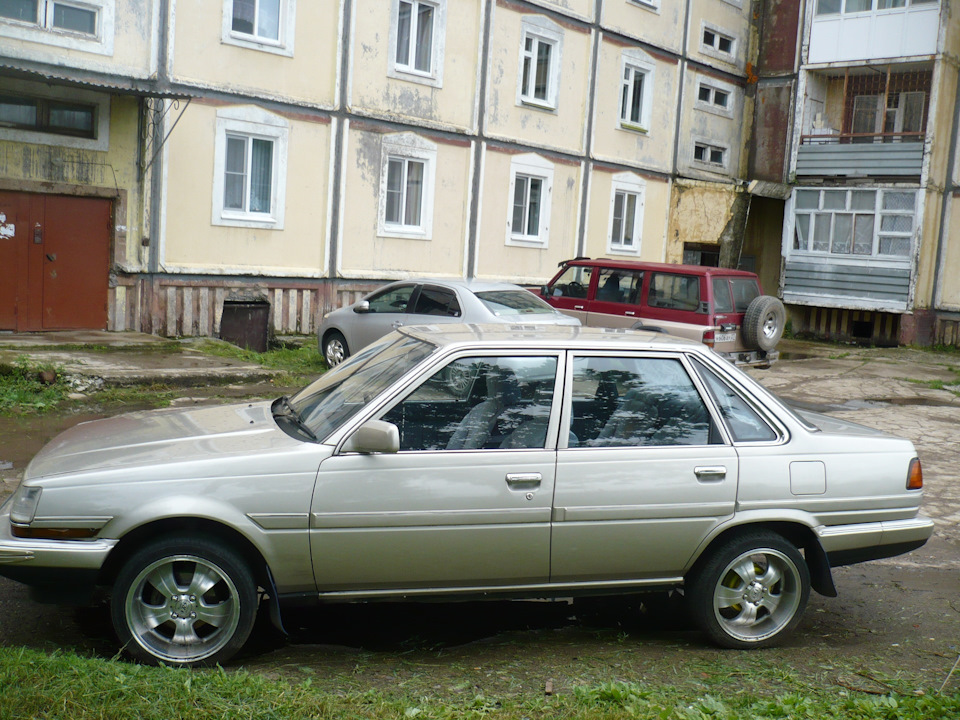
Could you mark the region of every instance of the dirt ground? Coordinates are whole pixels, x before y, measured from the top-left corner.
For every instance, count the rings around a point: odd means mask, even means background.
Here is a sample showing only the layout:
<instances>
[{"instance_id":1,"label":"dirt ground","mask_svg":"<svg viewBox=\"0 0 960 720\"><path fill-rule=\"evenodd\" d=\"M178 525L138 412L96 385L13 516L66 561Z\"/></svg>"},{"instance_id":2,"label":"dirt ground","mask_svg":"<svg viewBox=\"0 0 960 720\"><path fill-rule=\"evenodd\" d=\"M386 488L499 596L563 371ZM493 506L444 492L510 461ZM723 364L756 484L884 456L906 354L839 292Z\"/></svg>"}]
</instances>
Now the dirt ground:
<instances>
[{"instance_id":1,"label":"dirt ground","mask_svg":"<svg viewBox=\"0 0 960 720\"><path fill-rule=\"evenodd\" d=\"M676 599L658 595L581 601L576 603L512 602L330 606L287 616L288 640L265 629L235 665L262 674L310 681L335 691L412 687L441 694L486 695L561 692L579 684L621 680L698 686L726 679L741 684L758 667L783 672L784 686L883 693L891 688L934 692L947 680L946 690L960 691L960 670L947 678L960 652L960 456L960 398L941 386L960 382L960 355L907 350L859 349L790 342L782 360L770 370L751 372L760 382L796 404L908 437L917 445L925 472L925 512L936 521L935 537L922 549L901 557L835 569L838 598L813 595L800 628L783 647L756 652L718 651L688 625ZM24 588L0 578L0 643L49 650L60 647L111 658L115 649L103 611L65 609L31 603ZM29 458L61 429L100 413L23 419L0 417L0 498L13 490Z\"/></svg>"}]
</instances>

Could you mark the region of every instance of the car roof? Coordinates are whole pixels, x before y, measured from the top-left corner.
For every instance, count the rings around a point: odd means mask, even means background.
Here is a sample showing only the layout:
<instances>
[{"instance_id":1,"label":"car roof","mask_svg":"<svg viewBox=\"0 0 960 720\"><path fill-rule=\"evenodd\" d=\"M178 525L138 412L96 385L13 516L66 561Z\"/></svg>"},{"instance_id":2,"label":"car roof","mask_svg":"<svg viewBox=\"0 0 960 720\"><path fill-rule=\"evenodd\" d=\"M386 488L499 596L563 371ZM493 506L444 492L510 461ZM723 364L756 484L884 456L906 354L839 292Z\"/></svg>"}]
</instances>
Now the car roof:
<instances>
[{"instance_id":1,"label":"car roof","mask_svg":"<svg viewBox=\"0 0 960 720\"><path fill-rule=\"evenodd\" d=\"M756 274L748 271L707 266L664 263L600 258L596 259L581 258L564 261L563 266L597 266L629 270L650 270L707 276L719 275L757 278Z\"/></svg>"},{"instance_id":2,"label":"car roof","mask_svg":"<svg viewBox=\"0 0 960 720\"><path fill-rule=\"evenodd\" d=\"M705 346L698 342L681 338L658 332L620 328L605 328L527 323L498 323L494 324L461 324L415 325L404 326L399 329L401 333L442 347L460 345L475 347L489 346L545 349L600 350L639 350L652 349L681 351L704 350Z\"/></svg>"},{"instance_id":3,"label":"car roof","mask_svg":"<svg viewBox=\"0 0 960 720\"><path fill-rule=\"evenodd\" d=\"M450 288L467 290L473 293L489 291L515 291L525 289L520 286L512 283L495 281L467 280L448 278L411 278L406 280L398 281L391 284L427 284Z\"/></svg>"}]
</instances>

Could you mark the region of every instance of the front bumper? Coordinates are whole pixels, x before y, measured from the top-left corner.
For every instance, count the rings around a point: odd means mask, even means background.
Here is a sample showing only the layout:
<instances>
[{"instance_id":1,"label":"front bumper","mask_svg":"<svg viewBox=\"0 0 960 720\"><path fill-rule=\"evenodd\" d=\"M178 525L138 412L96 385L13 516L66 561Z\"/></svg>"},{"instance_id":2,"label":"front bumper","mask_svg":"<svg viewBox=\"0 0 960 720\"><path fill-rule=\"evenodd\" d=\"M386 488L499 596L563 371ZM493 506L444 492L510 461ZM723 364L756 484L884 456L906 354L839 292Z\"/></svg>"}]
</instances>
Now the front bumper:
<instances>
[{"instance_id":1,"label":"front bumper","mask_svg":"<svg viewBox=\"0 0 960 720\"><path fill-rule=\"evenodd\" d=\"M832 567L895 556L919 548L931 537L934 527L933 521L923 515L911 519L838 526L821 526L816 529L820 542L828 557Z\"/></svg>"}]
</instances>

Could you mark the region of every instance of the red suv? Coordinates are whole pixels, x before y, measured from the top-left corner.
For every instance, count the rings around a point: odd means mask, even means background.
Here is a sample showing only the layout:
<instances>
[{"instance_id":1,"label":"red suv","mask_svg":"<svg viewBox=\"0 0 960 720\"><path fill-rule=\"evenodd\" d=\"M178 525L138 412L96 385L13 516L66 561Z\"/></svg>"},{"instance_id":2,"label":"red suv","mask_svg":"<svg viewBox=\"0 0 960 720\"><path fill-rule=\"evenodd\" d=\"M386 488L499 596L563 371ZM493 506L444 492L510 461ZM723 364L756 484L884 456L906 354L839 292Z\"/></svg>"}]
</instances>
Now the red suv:
<instances>
[{"instance_id":1,"label":"red suv","mask_svg":"<svg viewBox=\"0 0 960 720\"><path fill-rule=\"evenodd\" d=\"M578 318L586 326L640 328L667 332L674 335L699 340L737 364L768 366L780 356L775 348L782 334L785 321L784 305L775 297L763 295L757 275L750 272L712 267L601 259L578 258L562 263L560 272L541 289L540 295L558 310Z\"/></svg>"}]
</instances>

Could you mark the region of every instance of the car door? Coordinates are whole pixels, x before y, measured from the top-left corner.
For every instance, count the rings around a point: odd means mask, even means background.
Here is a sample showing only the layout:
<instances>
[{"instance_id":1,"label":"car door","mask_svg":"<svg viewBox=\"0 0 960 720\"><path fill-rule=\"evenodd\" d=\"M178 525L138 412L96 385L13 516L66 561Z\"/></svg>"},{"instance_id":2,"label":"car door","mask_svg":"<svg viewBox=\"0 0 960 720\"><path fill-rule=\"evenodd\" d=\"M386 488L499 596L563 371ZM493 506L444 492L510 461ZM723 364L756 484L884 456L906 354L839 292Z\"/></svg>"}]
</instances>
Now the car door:
<instances>
[{"instance_id":1,"label":"car door","mask_svg":"<svg viewBox=\"0 0 960 720\"><path fill-rule=\"evenodd\" d=\"M475 588L546 583L549 579L550 525L556 459L555 440L559 425L559 353L464 355L449 361L373 416L397 426L400 440L397 453L371 454L339 452L320 465L311 511L311 549L316 580L321 593L366 593L403 588L415 593L431 588ZM472 378L467 393L450 386L451 365L458 365L456 375Z\"/></svg>"},{"instance_id":2,"label":"car door","mask_svg":"<svg viewBox=\"0 0 960 720\"><path fill-rule=\"evenodd\" d=\"M570 265L551 283L545 288L546 292L544 298L549 304L565 314L579 319L583 325L587 325L587 303L592 289L595 270L593 266Z\"/></svg>"},{"instance_id":3,"label":"car door","mask_svg":"<svg viewBox=\"0 0 960 720\"><path fill-rule=\"evenodd\" d=\"M462 310L456 293L451 289L428 284L424 284L417 295L413 307L405 320L405 324L430 324L462 322Z\"/></svg>"},{"instance_id":4,"label":"car door","mask_svg":"<svg viewBox=\"0 0 960 720\"><path fill-rule=\"evenodd\" d=\"M640 319L639 307L643 276L643 272L625 270L617 268L600 268L599 272L596 292L587 304L587 325L593 327L630 328Z\"/></svg>"},{"instance_id":5,"label":"car door","mask_svg":"<svg viewBox=\"0 0 960 720\"><path fill-rule=\"evenodd\" d=\"M708 407L681 356L674 354L621 354L599 353L571 354L568 365L564 416L569 419L567 447L559 449L551 556L551 581L560 582L677 578L702 540L716 525L734 514L738 476L738 457Z\"/></svg>"},{"instance_id":6,"label":"car door","mask_svg":"<svg viewBox=\"0 0 960 720\"><path fill-rule=\"evenodd\" d=\"M355 310L354 321L351 325L347 342L353 354L383 336L405 324L414 292L417 287L416 283L405 283L403 284L391 285L365 299L369 307L361 311Z\"/></svg>"}]
</instances>

